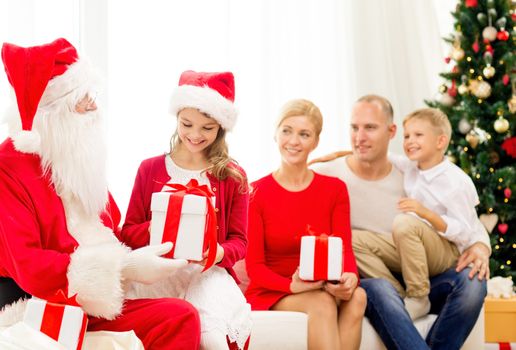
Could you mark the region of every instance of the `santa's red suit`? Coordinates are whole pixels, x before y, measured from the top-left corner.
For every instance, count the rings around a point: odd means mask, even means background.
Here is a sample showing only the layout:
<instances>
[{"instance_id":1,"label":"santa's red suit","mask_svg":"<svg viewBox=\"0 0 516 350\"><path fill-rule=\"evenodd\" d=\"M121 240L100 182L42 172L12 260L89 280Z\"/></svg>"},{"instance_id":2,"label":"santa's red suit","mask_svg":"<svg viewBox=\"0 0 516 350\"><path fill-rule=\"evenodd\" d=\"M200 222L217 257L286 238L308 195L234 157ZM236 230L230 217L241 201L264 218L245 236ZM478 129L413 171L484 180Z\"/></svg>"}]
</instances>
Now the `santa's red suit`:
<instances>
[{"instance_id":1,"label":"santa's red suit","mask_svg":"<svg viewBox=\"0 0 516 350\"><path fill-rule=\"evenodd\" d=\"M0 278L13 280L25 293L45 299L52 298L59 289L76 296L83 309L89 316L88 330L134 331L142 341L146 349L195 349L199 347L200 327L197 311L187 302L175 299L153 299L125 300L125 286L124 266L131 251L116 238L120 217L119 211L110 195L105 211L101 216L81 221L80 215L70 218L70 213L74 213L72 202L59 196L52 178L52 172L43 170L42 159L38 153L39 139L32 132L32 123L40 98L48 99L55 90L47 89L45 93L46 83L38 87L32 80L45 81L45 61L52 61L49 80L55 76L64 77L67 89L73 89L80 84L80 80L69 80L67 69L79 60L74 48L65 39L58 39L52 43L38 47L22 48L9 44L2 47L2 56L9 80L15 89L23 130L15 133L0 145ZM18 321L24 300L9 304L0 311L0 325Z\"/></svg>"}]
</instances>

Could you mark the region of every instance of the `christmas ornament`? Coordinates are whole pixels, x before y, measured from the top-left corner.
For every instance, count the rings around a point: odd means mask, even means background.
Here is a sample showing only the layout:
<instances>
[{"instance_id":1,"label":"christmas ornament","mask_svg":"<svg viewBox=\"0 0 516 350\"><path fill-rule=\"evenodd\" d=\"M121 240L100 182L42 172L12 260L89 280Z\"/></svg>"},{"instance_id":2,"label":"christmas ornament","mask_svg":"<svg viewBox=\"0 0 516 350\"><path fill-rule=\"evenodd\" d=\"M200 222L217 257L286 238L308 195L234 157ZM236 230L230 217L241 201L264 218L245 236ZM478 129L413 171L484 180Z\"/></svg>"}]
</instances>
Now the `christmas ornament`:
<instances>
[{"instance_id":1,"label":"christmas ornament","mask_svg":"<svg viewBox=\"0 0 516 350\"><path fill-rule=\"evenodd\" d=\"M514 93L508 102L508 108L511 113L516 113L516 96Z\"/></svg>"},{"instance_id":2,"label":"christmas ornament","mask_svg":"<svg viewBox=\"0 0 516 350\"><path fill-rule=\"evenodd\" d=\"M503 41L507 41L509 37L509 33L505 30L502 30L498 32L496 37L498 38L496 39Z\"/></svg>"},{"instance_id":3,"label":"christmas ornament","mask_svg":"<svg viewBox=\"0 0 516 350\"><path fill-rule=\"evenodd\" d=\"M483 27L487 25L487 16L483 13L478 13L477 15L477 19L480 25Z\"/></svg>"},{"instance_id":4,"label":"christmas ornament","mask_svg":"<svg viewBox=\"0 0 516 350\"><path fill-rule=\"evenodd\" d=\"M457 94L457 89L455 80L452 80L452 84L450 88L449 88L447 92L451 97L455 98Z\"/></svg>"},{"instance_id":5,"label":"christmas ornament","mask_svg":"<svg viewBox=\"0 0 516 350\"><path fill-rule=\"evenodd\" d=\"M509 123L507 119L503 118L503 116L500 116L494 123L494 127L495 131L501 134L501 133L505 133L509 128Z\"/></svg>"},{"instance_id":6,"label":"christmas ornament","mask_svg":"<svg viewBox=\"0 0 516 350\"><path fill-rule=\"evenodd\" d=\"M496 72L495 68L493 66L489 65L487 65L483 70L483 75L488 79L494 76Z\"/></svg>"},{"instance_id":7,"label":"christmas ornament","mask_svg":"<svg viewBox=\"0 0 516 350\"><path fill-rule=\"evenodd\" d=\"M505 86L508 85L509 81L510 83L510 78L508 74L504 74L503 78L502 76L502 81Z\"/></svg>"},{"instance_id":8,"label":"christmas ornament","mask_svg":"<svg viewBox=\"0 0 516 350\"><path fill-rule=\"evenodd\" d=\"M508 224L504 223L500 223L502 224L498 224L498 229L501 234L505 234L507 232L508 228Z\"/></svg>"},{"instance_id":9,"label":"christmas ornament","mask_svg":"<svg viewBox=\"0 0 516 350\"><path fill-rule=\"evenodd\" d=\"M496 38L498 33L495 27L491 26L487 26L489 27L485 27L482 33L483 38L489 41L494 41Z\"/></svg>"},{"instance_id":10,"label":"christmas ornament","mask_svg":"<svg viewBox=\"0 0 516 350\"><path fill-rule=\"evenodd\" d=\"M502 144L502 148L507 154L513 158L516 158L516 136L513 136L513 137L506 139L505 140Z\"/></svg>"},{"instance_id":11,"label":"christmas ornament","mask_svg":"<svg viewBox=\"0 0 516 350\"><path fill-rule=\"evenodd\" d=\"M477 146L479 142L479 138L477 134L473 132L469 132L466 136L465 138L472 148L475 149Z\"/></svg>"},{"instance_id":12,"label":"christmas ornament","mask_svg":"<svg viewBox=\"0 0 516 350\"><path fill-rule=\"evenodd\" d=\"M477 7L478 5L478 0L466 0L465 3L466 7L470 7L469 8L473 7Z\"/></svg>"},{"instance_id":13,"label":"christmas ornament","mask_svg":"<svg viewBox=\"0 0 516 350\"><path fill-rule=\"evenodd\" d=\"M462 95L466 94L469 90L469 88L464 84L460 84L462 85L459 85L458 89L458 93Z\"/></svg>"},{"instance_id":14,"label":"christmas ornament","mask_svg":"<svg viewBox=\"0 0 516 350\"><path fill-rule=\"evenodd\" d=\"M449 161L455 164L457 163L457 158L452 154L448 154L447 157Z\"/></svg>"},{"instance_id":15,"label":"christmas ornament","mask_svg":"<svg viewBox=\"0 0 516 350\"><path fill-rule=\"evenodd\" d=\"M491 88L490 84L484 81L472 80L470 83L470 88L472 92L475 96L479 98L484 99L490 96L491 92Z\"/></svg>"},{"instance_id":16,"label":"christmas ornament","mask_svg":"<svg viewBox=\"0 0 516 350\"><path fill-rule=\"evenodd\" d=\"M463 49L459 46L453 48L450 54L450 57L457 62L463 59L465 54Z\"/></svg>"},{"instance_id":17,"label":"christmas ornament","mask_svg":"<svg viewBox=\"0 0 516 350\"><path fill-rule=\"evenodd\" d=\"M472 129L472 126L467 119L463 118L459 121L458 128L459 132L465 135L466 134Z\"/></svg>"},{"instance_id":18,"label":"christmas ornament","mask_svg":"<svg viewBox=\"0 0 516 350\"><path fill-rule=\"evenodd\" d=\"M504 194L507 199L509 199L511 197L512 193L511 189L507 187L507 188L504 189Z\"/></svg>"},{"instance_id":19,"label":"christmas ornament","mask_svg":"<svg viewBox=\"0 0 516 350\"><path fill-rule=\"evenodd\" d=\"M444 60L447 65L450 61L452 59L449 57L445 57L445 59Z\"/></svg>"},{"instance_id":20,"label":"christmas ornament","mask_svg":"<svg viewBox=\"0 0 516 350\"><path fill-rule=\"evenodd\" d=\"M472 44L472 48L475 53L478 53L479 51L479 46L478 39Z\"/></svg>"},{"instance_id":21,"label":"christmas ornament","mask_svg":"<svg viewBox=\"0 0 516 350\"><path fill-rule=\"evenodd\" d=\"M442 93L439 99L440 103L446 106L451 106L455 103L455 99L447 93Z\"/></svg>"},{"instance_id":22,"label":"christmas ornament","mask_svg":"<svg viewBox=\"0 0 516 350\"><path fill-rule=\"evenodd\" d=\"M479 217L479 218L481 222L490 234L492 232L495 226L498 221L498 215L493 213L494 214L481 214Z\"/></svg>"},{"instance_id":23,"label":"christmas ornament","mask_svg":"<svg viewBox=\"0 0 516 350\"><path fill-rule=\"evenodd\" d=\"M500 157L498 153L494 151L491 151L489 155L491 165L492 164L496 164L500 161Z\"/></svg>"}]
</instances>

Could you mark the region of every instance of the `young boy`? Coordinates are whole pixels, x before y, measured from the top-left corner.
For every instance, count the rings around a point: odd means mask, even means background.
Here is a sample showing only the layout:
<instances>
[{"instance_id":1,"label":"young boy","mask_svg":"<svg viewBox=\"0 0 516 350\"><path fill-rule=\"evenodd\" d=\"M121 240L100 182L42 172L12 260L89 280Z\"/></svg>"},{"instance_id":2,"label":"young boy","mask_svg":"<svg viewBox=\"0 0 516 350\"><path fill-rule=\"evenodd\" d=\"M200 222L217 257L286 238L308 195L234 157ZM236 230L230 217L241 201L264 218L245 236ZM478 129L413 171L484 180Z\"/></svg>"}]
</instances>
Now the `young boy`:
<instances>
[{"instance_id":1,"label":"young boy","mask_svg":"<svg viewBox=\"0 0 516 350\"><path fill-rule=\"evenodd\" d=\"M480 202L473 181L457 166L449 161L445 156L451 135L451 125L446 115L438 109L424 108L407 115L403 121L404 131L404 150L407 157L389 155L389 160L403 173L406 198L401 198L397 207L403 213L395 217L393 224L393 239L399 254L402 275L406 288L405 307L413 320L428 313L430 309L429 292L429 277L441 273L454 265L458 257L466 248L472 236L485 237L485 229L479 220L475 208Z\"/></svg>"}]
</instances>

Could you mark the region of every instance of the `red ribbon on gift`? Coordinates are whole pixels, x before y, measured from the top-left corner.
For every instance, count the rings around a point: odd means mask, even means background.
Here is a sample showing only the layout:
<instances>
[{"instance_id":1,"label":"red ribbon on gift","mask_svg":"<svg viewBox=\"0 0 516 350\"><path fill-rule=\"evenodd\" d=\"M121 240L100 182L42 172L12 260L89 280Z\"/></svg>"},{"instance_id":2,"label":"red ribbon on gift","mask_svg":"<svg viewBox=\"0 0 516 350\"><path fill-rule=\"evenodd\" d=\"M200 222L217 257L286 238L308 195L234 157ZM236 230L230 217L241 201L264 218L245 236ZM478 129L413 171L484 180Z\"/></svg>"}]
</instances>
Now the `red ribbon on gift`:
<instances>
[{"instance_id":1,"label":"red ribbon on gift","mask_svg":"<svg viewBox=\"0 0 516 350\"><path fill-rule=\"evenodd\" d=\"M59 338L59 334L61 329L65 306L69 306L80 307L76 299L76 295L69 297L66 296L63 290L59 290L54 296L47 299L42 319L40 331L57 341ZM86 331L87 319L86 314L83 318L77 349L81 349L85 331Z\"/></svg>"},{"instance_id":2,"label":"red ribbon on gift","mask_svg":"<svg viewBox=\"0 0 516 350\"><path fill-rule=\"evenodd\" d=\"M315 237L315 241L314 260L314 280L326 280L328 277L328 234L322 234Z\"/></svg>"},{"instance_id":3,"label":"red ribbon on gift","mask_svg":"<svg viewBox=\"0 0 516 350\"><path fill-rule=\"evenodd\" d=\"M191 179L186 185L176 184L163 184L170 189L162 192L170 192L174 194L169 200L167 214L162 241L167 241L176 242L177 238L180 216L176 214L181 212L184 196L187 194L202 196L206 198L206 203L208 210L207 221L205 225L205 230L203 246L203 251L209 250L206 264L203 271L208 269L215 264L217 248L217 220L215 211L210 197L215 196L207 185L199 185L197 179ZM173 257L175 249L175 243L171 251L163 256L168 257Z\"/></svg>"}]
</instances>

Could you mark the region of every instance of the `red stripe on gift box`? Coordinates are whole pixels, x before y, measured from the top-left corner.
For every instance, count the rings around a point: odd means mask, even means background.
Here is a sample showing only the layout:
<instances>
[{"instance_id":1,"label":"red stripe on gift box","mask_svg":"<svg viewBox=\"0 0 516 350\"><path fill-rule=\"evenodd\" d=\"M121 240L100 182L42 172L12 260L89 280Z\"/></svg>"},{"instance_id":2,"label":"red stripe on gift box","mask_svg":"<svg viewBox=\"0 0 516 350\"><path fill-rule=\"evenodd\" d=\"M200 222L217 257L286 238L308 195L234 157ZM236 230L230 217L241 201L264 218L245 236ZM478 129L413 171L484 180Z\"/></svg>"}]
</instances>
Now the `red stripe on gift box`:
<instances>
[{"instance_id":1,"label":"red stripe on gift box","mask_svg":"<svg viewBox=\"0 0 516 350\"><path fill-rule=\"evenodd\" d=\"M314 263L314 280L326 280L328 277L328 235L322 235L315 238Z\"/></svg>"},{"instance_id":2,"label":"red stripe on gift box","mask_svg":"<svg viewBox=\"0 0 516 350\"><path fill-rule=\"evenodd\" d=\"M45 308L41 325L40 331L44 333L53 339L57 341L59 337L59 334L63 317L65 307L62 305L55 304L47 302Z\"/></svg>"}]
</instances>

